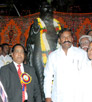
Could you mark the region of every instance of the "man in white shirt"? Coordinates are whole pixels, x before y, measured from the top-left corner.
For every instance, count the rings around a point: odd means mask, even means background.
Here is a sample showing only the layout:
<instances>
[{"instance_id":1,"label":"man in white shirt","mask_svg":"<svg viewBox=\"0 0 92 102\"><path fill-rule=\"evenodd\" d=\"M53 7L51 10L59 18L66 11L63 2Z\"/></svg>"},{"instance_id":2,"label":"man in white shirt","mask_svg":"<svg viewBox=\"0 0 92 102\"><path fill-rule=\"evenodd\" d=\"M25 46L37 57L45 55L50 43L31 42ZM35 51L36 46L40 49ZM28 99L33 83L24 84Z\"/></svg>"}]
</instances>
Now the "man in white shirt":
<instances>
[{"instance_id":1,"label":"man in white shirt","mask_svg":"<svg viewBox=\"0 0 92 102\"><path fill-rule=\"evenodd\" d=\"M81 74L81 80L82 78L81 82L81 87L82 85L81 89L82 87L82 93L83 101L81 102L92 102L92 42L90 42L88 49L88 58L89 58L85 64L84 63L84 67Z\"/></svg>"},{"instance_id":2,"label":"man in white shirt","mask_svg":"<svg viewBox=\"0 0 92 102\"><path fill-rule=\"evenodd\" d=\"M2 46L2 55L0 57L0 67L1 67L5 65L10 63L11 61L12 63L12 59L9 55L9 45L7 43L3 43Z\"/></svg>"},{"instance_id":3,"label":"man in white shirt","mask_svg":"<svg viewBox=\"0 0 92 102\"><path fill-rule=\"evenodd\" d=\"M72 44L73 42L73 36L71 30L67 28L63 28L59 33L59 38L58 40L61 46L60 48L53 52L49 55L48 60L46 66L44 70L44 77L45 75L44 82L44 90L46 101L47 102L81 102L81 98L80 81L80 72L82 69L82 64L86 62L85 61L87 58L87 53L83 50L73 46ZM53 80L53 85L52 82L52 78ZM53 77L54 75L54 79Z\"/></svg>"}]
</instances>

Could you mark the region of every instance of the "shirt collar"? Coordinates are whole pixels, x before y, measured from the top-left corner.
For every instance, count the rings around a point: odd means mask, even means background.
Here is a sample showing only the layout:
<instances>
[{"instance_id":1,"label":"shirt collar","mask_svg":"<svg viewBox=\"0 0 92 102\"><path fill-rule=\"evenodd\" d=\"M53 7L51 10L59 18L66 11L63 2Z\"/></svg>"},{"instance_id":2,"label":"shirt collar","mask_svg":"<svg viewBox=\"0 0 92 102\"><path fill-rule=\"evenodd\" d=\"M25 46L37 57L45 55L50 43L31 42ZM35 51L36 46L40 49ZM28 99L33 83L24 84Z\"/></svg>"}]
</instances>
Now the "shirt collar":
<instances>
[{"instance_id":1,"label":"shirt collar","mask_svg":"<svg viewBox=\"0 0 92 102\"><path fill-rule=\"evenodd\" d=\"M68 50L67 54L71 52L72 54L73 46L72 44L71 46ZM63 49L62 50L62 45L60 48L61 52L65 53Z\"/></svg>"},{"instance_id":2,"label":"shirt collar","mask_svg":"<svg viewBox=\"0 0 92 102\"><path fill-rule=\"evenodd\" d=\"M18 64L17 63L13 61L14 64L18 72L18 65L17 67ZM23 68L23 63L19 64L22 66L20 67L22 72Z\"/></svg>"},{"instance_id":3,"label":"shirt collar","mask_svg":"<svg viewBox=\"0 0 92 102\"><path fill-rule=\"evenodd\" d=\"M8 57L10 55L4 55L6 56L2 55L0 56L3 57Z\"/></svg>"}]
</instances>

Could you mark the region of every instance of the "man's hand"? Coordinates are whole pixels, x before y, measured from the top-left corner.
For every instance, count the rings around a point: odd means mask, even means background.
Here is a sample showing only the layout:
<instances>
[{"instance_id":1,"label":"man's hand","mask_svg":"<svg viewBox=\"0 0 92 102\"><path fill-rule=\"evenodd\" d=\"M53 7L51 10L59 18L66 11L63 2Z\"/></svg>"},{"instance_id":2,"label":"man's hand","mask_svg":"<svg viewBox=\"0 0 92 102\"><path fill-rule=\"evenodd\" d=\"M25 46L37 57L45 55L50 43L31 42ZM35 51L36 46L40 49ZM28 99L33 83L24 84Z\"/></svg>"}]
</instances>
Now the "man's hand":
<instances>
[{"instance_id":1,"label":"man's hand","mask_svg":"<svg viewBox=\"0 0 92 102\"><path fill-rule=\"evenodd\" d=\"M52 102L51 98L46 98L46 102Z\"/></svg>"}]
</instances>

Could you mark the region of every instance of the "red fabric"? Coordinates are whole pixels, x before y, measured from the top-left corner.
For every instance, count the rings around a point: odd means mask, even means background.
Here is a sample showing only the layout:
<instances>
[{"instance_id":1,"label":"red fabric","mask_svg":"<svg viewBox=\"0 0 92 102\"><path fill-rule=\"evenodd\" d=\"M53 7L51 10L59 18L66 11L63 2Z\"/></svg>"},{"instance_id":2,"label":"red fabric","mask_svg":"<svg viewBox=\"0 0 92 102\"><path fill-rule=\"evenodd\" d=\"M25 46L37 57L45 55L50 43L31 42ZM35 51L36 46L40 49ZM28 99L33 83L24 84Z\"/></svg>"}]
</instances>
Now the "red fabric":
<instances>
[{"instance_id":1,"label":"red fabric","mask_svg":"<svg viewBox=\"0 0 92 102\"><path fill-rule=\"evenodd\" d=\"M22 74L21 69L20 70L21 65L17 65L18 67L18 74L21 82L21 75ZM22 101L23 102L25 101L25 92L26 91L22 90ZM23 90L23 88L24 84L22 83L21 83L22 87Z\"/></svg>"},{"instance_id":2,"label":"red fabric","mask_svg":"<svg viewBox=\"0 0 92 102\"><path fill-rule=\"evenodd\" d=\"M0 44L4 43L8 43L10 47L14 46L15 44L20 43L24 45L26 48L27 37L28 39L31 24L33 24L35 18L36 20L37 16L38 18L40 14L38 11L38 13L32 14L25 16L17 17L11 16L13 17L9 16L0 16L1 20L0 18ZM92 30L92 13L67 13L54 11L54 18L58 20L59 21L61 26L65 28L71 28L73 32L73 36L74 42L73 41L74 46L78 46L79 42L79 39L82 35L87 34L88 31L91 30ZM42 31L46 32L46 28L45 31L44 30ZM56 30L58 30L57 27Z\"/></svg>"}]
</instances>

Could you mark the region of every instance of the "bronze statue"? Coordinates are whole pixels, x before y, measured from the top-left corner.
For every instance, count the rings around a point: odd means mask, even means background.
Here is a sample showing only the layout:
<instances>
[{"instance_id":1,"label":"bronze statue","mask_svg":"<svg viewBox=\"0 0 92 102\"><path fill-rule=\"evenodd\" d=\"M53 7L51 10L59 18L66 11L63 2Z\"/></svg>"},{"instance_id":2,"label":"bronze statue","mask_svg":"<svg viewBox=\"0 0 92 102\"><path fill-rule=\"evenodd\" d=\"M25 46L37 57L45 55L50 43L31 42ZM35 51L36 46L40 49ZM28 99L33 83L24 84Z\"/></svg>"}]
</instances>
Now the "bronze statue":
<instances>
[{"instance_id":1,"label":"bronze statue","mask_svg":"<svg viewBox=\"0 0 92 102\"><path fill-rule=\"evenodd\" d=\"M43 2L41 6L40 7L40 17L38 17L38 18L34 20L34 22L31 26L30 28L29 35L27 42L28 56L30 55L31 57L28 59L30 60L29 63L30 64L34 66L38 79L40 86L42 97L42 101L44 102L45 100L45 98L43 88L43 82L44 76L43 74L45 65L47 61L47 56L48 58L49 53L55 50L57 46L58 34L58 33L61 28L59 21L53 18L53 10L52 6L47 3L48 2Z\"/></svg>"}]
</instances>

